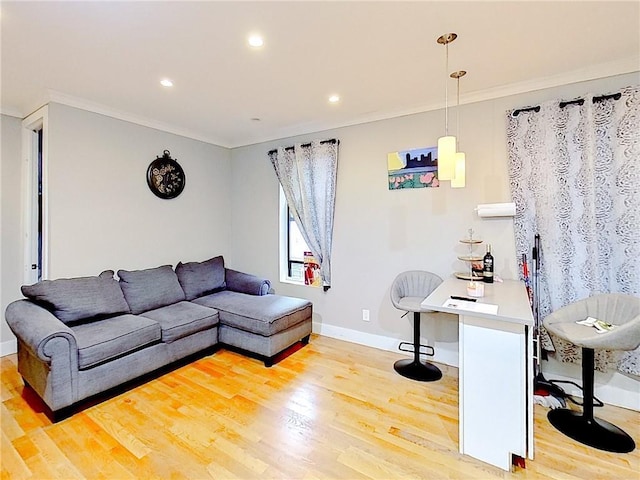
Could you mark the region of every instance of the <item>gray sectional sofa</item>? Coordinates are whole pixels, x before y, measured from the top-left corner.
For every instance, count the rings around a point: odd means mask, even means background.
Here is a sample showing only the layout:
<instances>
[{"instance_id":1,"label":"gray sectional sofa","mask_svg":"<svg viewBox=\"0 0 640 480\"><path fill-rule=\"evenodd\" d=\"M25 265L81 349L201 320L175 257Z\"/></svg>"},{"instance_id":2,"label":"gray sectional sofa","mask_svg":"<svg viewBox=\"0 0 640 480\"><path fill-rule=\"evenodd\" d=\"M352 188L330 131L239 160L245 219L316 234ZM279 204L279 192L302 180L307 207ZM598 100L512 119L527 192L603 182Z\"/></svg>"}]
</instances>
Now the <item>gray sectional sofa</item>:
<instances>
[{"instance_id":1,"label":"gray sectional sofa","mask_svg":"<svg viewBox=\"0 0 640 480\"><path fill-rule=\"evenodd\" d=\"M6 321L17 338L18 348L18 369L24 380L45 403L54 419L65 417L81 401L105 392L192 355L226 345L259 357L270 367L279 354L299 341L308 342L311 331L312 304L306 300L272 294L269 281L248 274L225 268L223 257L219 256L203 262L178 263L175 270L169 265L138 271L118 270L118 281L110 269L95 277L48 280L22 287L25 298L11 303L6 310Z\"/></svg>"}]
</instances>

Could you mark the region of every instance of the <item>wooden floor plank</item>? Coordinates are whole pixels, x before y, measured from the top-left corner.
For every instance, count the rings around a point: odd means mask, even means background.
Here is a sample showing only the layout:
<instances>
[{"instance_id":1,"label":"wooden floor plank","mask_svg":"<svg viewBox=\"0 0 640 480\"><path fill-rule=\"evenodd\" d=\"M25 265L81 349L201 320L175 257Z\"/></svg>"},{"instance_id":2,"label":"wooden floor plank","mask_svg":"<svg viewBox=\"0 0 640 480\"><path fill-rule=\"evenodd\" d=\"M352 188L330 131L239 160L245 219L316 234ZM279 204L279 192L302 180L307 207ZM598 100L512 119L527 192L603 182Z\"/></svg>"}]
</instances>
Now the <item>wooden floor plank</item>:
<instances>
[{"instance_id":1,"label":"wooden floor plank","mask_svg":"<svg viewBox=\"0 0 640 480\"><path fill-rule=\"evenodd\" d=\"M640 453L615 454L586 447L562 435L549 424L544 406L535 405L535 459L509 473L458 453L458 369L442 365L443 379L432 383L413 382L396 374L392 363L403 356L315 335L311 343L273 367L266 369L261 361L223 349L88 408L54 425L46 418L32 391L24 386L17 370L16 355L1 358L1 373L2 479L127 479L131 478L248 479L478 479L597 479L639 480ZM606 405L595 414L622 427L639 441L640 413Z\"/></svg>"},{"instance_id":2,"label":"wooden floor plank","mask_svg":"<svg viewBox=\"0 0 640 480\"><path fill-rule=\"evenodd\" d=\"M7 479L11 478L16 479L25 479L31 477L31 471L25 461L25 457L21 454L15 444L5 434L3 430L2 432L0 442L1 453L0 460L1 469L0 470L2 479ZM4 422L5 418L3 417L2 421Z\"/></svg>"}]
</instances>

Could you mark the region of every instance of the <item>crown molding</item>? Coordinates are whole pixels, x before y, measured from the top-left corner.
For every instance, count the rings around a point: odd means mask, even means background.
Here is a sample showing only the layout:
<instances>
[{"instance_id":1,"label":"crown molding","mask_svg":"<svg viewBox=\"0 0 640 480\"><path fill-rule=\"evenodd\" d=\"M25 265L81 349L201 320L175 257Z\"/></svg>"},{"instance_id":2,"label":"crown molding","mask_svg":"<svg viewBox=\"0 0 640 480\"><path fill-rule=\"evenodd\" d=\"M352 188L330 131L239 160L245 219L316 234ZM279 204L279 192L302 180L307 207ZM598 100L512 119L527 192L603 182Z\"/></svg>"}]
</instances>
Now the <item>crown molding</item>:
<instances>
[{"instance_id":1,"label":"crown molding","mask_svg":"<svg viewBox=\"0 0 640 480\"><path fill-rule=\"evenodd\" d=\"M508 84L463 95L460 98L460 105L492 100L530 92L614 76L640 72L640 65L637 58L632 56L619 60L551 76L518 83ZM338 124L326 124L310 122L279 130L275 136L267 136L248 138L245 143L232 145L230 149L319 132L396 118L445 109L445 100L431 104L424 104L402 109L386 111L372 112L359 116Z\"/></svg>"},{"instance_id":2,"label":"crown molding","mask_svg":"<svg viewBox=\"0 0 640 480\"><path fill-rule=\"evenodd\" d=\"M4 106L0 106L0 115L15 117L21 120L24 116L16 109L8 108Z\"/></svg>"},{"instance_id":3,"label":"crown molding","mask_svg":"<svg viewBox=\"0 0 640 480\"><path fill-rule=\"evenodd\" d=\"M640 64L637 57L632 57L634 56L602 64L599 64L584 68L560 74L528 81L500 86L466 95L461 98L461 104L468 103L472 103L506 97L514 95L588 81L637 72L640 72Z\"/></svg>"},{"instance_id":4,"label":"crown molding","mask_svg":"<svg viewBox=\"0 0 640 480\"><path fill-rule=\"evenodd\" d=\"M474 92L460 96L460 105L493 100L510 96L572 84L619 75L640 72L640 65L637 57L630 57L609 63L595 65L587 68L547 77L535 79L528 81L504 85ZM417 106L411 108L368 115L353 120L349 125L353 125L427 112L445 108L445 101L432 104Z\"/></svg>"},{"instance_id":5,"label":"crown molding","mask_svg":"<svg viewBox=\"0 0 640 480\"><path fill-rule=\"evenodd\" d=\"M371 112L353 118L347 121L334 123L310 122L280 129L273 133L265 135L247 136L243 140L229 141L177 126L116 109L94 102L50 89L44 103L53 102L62 104L169 133L230 149L242 147L292 137L385 120L443 109L444 101L394 110ZM461 95L460 100L461 105L485 101L592 80L631 73L640 72L640 66L637 58L633 56L618 60L552 76L492 88ZM15 110L2 108L0 114L21 118L27 116Z\"/></svg>"},{"instance_id":6,"label":"crown molding","mask_svg":"<svg viewBox=\"0 0 640 480\"><path fill-rule=\"evenodd\" d=\"M115 109L92 101L53 90L48 90L48 97L50 102L58 103L106 116L131 123L150 128L219 146L226 148L232 148L219 138L210 136L174 125L169 124L128 112Z\"/></svg>"}]
</instances>

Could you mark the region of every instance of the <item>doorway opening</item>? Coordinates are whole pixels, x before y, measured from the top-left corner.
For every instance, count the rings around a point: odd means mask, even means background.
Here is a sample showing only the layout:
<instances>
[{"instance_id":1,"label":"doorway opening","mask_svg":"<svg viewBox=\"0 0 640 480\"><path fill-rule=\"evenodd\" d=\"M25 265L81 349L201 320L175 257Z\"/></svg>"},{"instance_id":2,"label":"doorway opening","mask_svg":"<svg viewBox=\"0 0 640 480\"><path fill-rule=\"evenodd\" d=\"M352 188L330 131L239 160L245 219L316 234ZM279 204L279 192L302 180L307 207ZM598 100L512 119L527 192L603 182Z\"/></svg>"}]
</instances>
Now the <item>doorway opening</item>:
<instances>
[{"instance_id":1,"label":"doorway opening","mask_svg":"<svg viewBox=\"0 0 640 480\"><path fill-rule=\"evenodd\" d=\"M35 219L36 225L34 233L36 237L35 241L36 245L35 263L31 265L32 270L36 270L37 281L42 281L42 265L43 255L42 248L43 226L43 211L42 187L43 143L43 129L41 128L34 132L37 138L37 153L36 178L35 193L37 197L35 202L36 206Z\"/></svg>"},{"instance_id":2,"label":"doorway opening","mask_svg":"<svg viewBox=\"0 0 640 480\"><path fill-rule=\"evenodd\" d=\"M46 182L48 110L46 106L24 119L23 124L23 145L26 159L24 175L25 183L24 215L25 235L25 259L24 263L25 273L25 281L29 283L35 283L47 277L47 217Z\"/></svg>"}]
</instances>

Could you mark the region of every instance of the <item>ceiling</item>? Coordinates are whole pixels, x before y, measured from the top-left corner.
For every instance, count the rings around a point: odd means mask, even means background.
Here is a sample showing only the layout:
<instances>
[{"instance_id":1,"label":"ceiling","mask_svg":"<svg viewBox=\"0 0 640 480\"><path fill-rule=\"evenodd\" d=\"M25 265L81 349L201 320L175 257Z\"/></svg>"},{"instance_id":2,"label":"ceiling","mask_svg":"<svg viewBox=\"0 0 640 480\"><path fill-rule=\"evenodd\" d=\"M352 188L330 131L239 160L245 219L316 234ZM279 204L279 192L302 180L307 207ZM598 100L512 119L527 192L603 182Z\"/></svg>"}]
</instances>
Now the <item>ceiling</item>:
<instances>
[{"instance_id":1,"label":"ceiling","mask_svg":"<svg viewBox=\"0 0 640 480\"><path fill-rule=\"evenodd\" d=\"M24 117L48 101L57 101L227 147L233 147L444 107L445 82L448 78L450 105L455 99L455 80L449 79L445 67L445 48L435 41L443 33L456 32L459 38L449 46L449 72L464 69L469 73L460 80L462 104L573 82L640 70L640 1L529 1L491 2L432 1L250 2L154 2L144 1L16 2L0 1L1 53L1 113ZM264 35L263 48L249 48L246 37L255 31ZM163 78L170 78L175 86L166 89L158 83ZM328 97L337 92L342 100L330 105Z\"/></svg>"}]
</instances>

